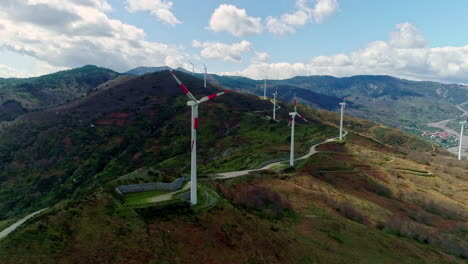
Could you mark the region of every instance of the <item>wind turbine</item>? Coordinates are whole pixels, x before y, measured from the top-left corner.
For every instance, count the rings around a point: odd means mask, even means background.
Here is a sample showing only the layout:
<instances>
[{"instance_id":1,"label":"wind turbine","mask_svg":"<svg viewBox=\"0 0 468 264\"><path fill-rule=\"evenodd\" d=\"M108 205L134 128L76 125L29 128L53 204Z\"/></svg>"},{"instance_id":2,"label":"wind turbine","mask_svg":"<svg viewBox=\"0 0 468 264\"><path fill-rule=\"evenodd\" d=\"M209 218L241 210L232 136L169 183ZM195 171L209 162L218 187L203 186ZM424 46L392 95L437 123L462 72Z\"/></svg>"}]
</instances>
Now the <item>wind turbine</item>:
<instances>
[{"instance_id":1,"label":"wind turbine","mask_svg":"<svg viewBox=\"0 0 468 264\"><path fill-rule=\"evenodd\" d=\"M275 87L275 92L273 94L273 120L276 120L276 98L278 91L277 87L276 89Z\"/></svg>"},{"instance_id":2,"label":"wind turbine","mask_svg":"<svg viewBox=\"0 0 468 264\"><path fill-rule=\"evenodd\" d=\"M205 64L203 64L204 68L204 88L208 87L207 86L207 68Z\"/></svg>"},{"instance_id":3,"label":"wind turbine","mask_svg":"<svg viewBox=\"0 0 468 264\"><path fill-rule=\"evenodd\" d=\"M189 62L192 66L192 76L194 76L195 65L189 60L188 59Z\"/></svg>"},{"instance_id":4,"label":"wind turbine","mask_svg":"<svg viewBox=\"0 0 468 264\"><path fill-rule=\"evenodd\" d=\"M293 104L294 108L294 112L297 112L297 106L296 97L296 93L294 93Z\"/></svg>"},{"instance_id":5,"label":"wind turbine","mask_svg":"<svg viewBox=\"0 0 468 264\"><path fill-rule=\"evenodd\" d=\"M466 116L465 121L460 122L461 126L461 129L459 143L459 147L458 160L461 160L462 158L462 147L463 137L465 125L467 122L468 116L467 118Z\"/></svg>"},{"instance_id":6,"label":"wind turbine","mask_svg":"<svg viewBox=\"0 0 468 264\"><path fill-rule=\"evenodd\" d=\"M294 99L293 103L294 107L294 112L288 114L292 116L290 121L291 129L291 138L290 157L290 166L294 166L294 137L295 131L294 133L295 127L295 117L296 115L300 117L302 119L307 122L310 122L307 120L297 112L296 107L296 102L295 93L294 95Z\"/></svg>"},{"instance_id":7,"label":"wind turbine","mask_svg":"<svg viewBox=\"0 0 468 264\"><path fill-rule=\"evenodd\" d=\"M340 126L339 135L339 139L341 142L343 135L343 121L344 113L344 109L346 105L346 102L345 101L341 103L339 103L341 107L341 111Z\"/></svg>"},{"instance_id":8,"label":"wind turbine","mask_svg":"<svg viewBox=\"0 0 468 264\"><path fill-rule=\"evenodd\" d=\"M198 101L189 90L185 86L175 75L172 70L170 73L176 81L180 87L189 99L186 104L191 107L191 197L191 204L196 206L197 202L197 170L196 155L196 151L197 141L196 143L197 131L199 122L198 117L198 105L205 102L222 95L230 91L231 90L225 90L225 91L203 97Z\"/></svg>"},{"instance_id":9,"label":"wind turbine","mask_svg":"<svg viewBox=\"0 0 468 264\"><path fill-rule=\"evenodd\" d=\"M263 95L264 98L262 99L266 100L267 96L266 98L266 85L267 87L266 81L266 77L264 80L264 97Z\"/></svg>"}]
</instances>

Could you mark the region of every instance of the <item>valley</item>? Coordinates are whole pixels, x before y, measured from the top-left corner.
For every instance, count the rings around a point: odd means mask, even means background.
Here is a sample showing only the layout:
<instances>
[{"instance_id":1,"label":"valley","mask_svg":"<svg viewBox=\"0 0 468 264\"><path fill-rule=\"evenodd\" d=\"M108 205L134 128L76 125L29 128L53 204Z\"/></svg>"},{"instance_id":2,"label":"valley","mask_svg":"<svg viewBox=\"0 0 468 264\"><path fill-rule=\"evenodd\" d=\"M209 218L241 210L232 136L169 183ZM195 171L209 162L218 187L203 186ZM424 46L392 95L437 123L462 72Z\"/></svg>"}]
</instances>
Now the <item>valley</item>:
<instances>
[{"instance_id":1,"label":"valley","mask_svg":"<svg viewBox=\"0 0 468 264\"><path fill-rule=\"evenodd\" d=\"M450 137L452 140L451 145L455 145L457 146L448 147L447 150L456 155L458 155L459 148L458 144L459 144L460 131L456 131L447 125L451 122L452 122L458 119L457 118L453 118L451 119L443 120L438 122L428 123L427 126L437 128L447 133L446 136L448 138ZM461 107L465 104L460 104L455 107L463 113L458 117L463 120L464 117L468 116L468 111ZM468 155L468 148L466 147L466 143L468 139L468 135L465 134L463 140L464 144L463 145L464 147L462 151L464 154L461 155Z\"/></svg>"}]
</instances>

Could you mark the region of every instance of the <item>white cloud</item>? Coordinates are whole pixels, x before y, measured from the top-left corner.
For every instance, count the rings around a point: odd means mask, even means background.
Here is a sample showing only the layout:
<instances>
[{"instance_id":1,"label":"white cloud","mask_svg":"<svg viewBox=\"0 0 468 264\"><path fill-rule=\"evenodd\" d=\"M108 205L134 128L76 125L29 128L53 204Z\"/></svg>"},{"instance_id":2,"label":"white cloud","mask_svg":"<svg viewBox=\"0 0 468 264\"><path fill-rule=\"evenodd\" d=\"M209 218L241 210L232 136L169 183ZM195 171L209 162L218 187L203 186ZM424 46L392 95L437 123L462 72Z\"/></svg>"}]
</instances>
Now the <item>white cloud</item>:
<instances>
[{"instance_id":1,"label":"white cloud","mask_svg":"<svg viewBox=\"0 0 468 264\"><path fill-rule=\"evenodd\" d=\"M248 41L244 40L238 43L234 43L230 45L218 42L201 42L194 40L191 45L196 48L202 48L200 55L205 58L212 59L219 59L228 62L233 62L240 63L242 60L242 53L249 52L253 51L252 44Z\"/></svg>"},{"instance_id":2,"label":"white cloud","mask_svg":"<svg viewBox=\"0 0 468 264\"><path fill-rule=\"evenodd\" d=\"M390 75L408 79L441 81L446 82L466 83L468 79L468 46L458 47L448 47L430 48L426 46L426 40L419 30L408 22L396 25L397 31L390 33L389 41L375 41L370 43L362 49L346 54L339 54L331 56L320 56L313 58L307 62L291 63L267 63L255 62L242 71L225 73L229 75L240 75L258 79L263 78L265 72L269 72L269 75L275 78L289 78L300 75L331 75L340 77L365 74L374 75Z\"/></svg>"},{"instance_id":3,"label":"white cloud","mask_svg":"<svg viewBox=\"0 0 468 264\"><path fill-rule=\"evenodd\" d=\"M269 62L270 58L270 55L268 53L264 52L257 52L256 51L255 56L252 60L253 63L264 63Z\"/></svg>"},{"instance_id":4,"label":"white cloud","mask_svg":"<svg viewBox=\"0 0 468 264\"><path fill-rule=\"evenodd\" d=\"M313 9L312 8L310 12L311 14L311 18L317 23L322 23L326 18L330 16L338 9L339 5L337 1L338 0L317 0L317 2ZM298 2L301 2L300 6L303 6L305 10L307 8L306 1L307 0L298 0Z\"/></svg>"},{"instance_id":5,"label":"white cloud","mask_svg":"<svg viewBox=\"0 0 468 264\"><path fill-rule=\"evenodd\" d=\"M174 4L170 1L156 0L127 0L127 9L129 12L146 11L150 11L150 13L158 18L159 20L172 26L174 26L181 23L170 10Z\"/></svg>"},{"instance_id":6,"label":"white cloud","mask_svg":"<svg viewBox=\"0 0 468 264\"><path fill-rule=\"evenodd\" d=\"M111 11L112 9L112 8L109 3L105 0L71 0L71 2L76 3L74 4L80 5L92 7L99 9L97 10L106 11Z\"/></svg>"},{"instance_id":7,"label":"white cloud","mask_svg":"<svg viewBox=\"0 0 468 264\"><path fill-rule=\"evenodd\" d=\"M427 43L422 33L419 29L407 22L405 23L397 24L396 27L400 30L395 32L390 33L390 39L389 43L392 47L399 48L422 48L426 47Z\"/></svg>"},{"instance_id":8,"label":"white cloud","mask_svg":"<svg viewBox=\"0 0 468 264\"><path fill-rule=\"evenodd\" d=\"M218 32L225 31L233 35L238 37L250 35L257 35L261 33L263 29L261 22L261 18L257 18L248 16L245 9L240 9L233 5L223 4L216 9L211 16L208 28L213 31Z\"/></svg>"},{"instance_id":9,"label":"white cloud","mask_svg":"<svg viewBox=\"0 0 468 264\"><path fill-rule=\"evenodd\" d=\"M271 33L278 35L283 35L287 33L293 33L297 30L294 27L289 24L285 23L282 21L276 18L271 17L267 17L266 22L266 26Z\"/></svg>"},{"instance_id":10,"label":"white cloud","mask_svg":"<svg viewBox=\"0 0 468 264\"><path fill-rule=\"evenodd\" d=\"M287 33L291 33L295 32L297 27L303 26L308 23L313 22L318 24L322 23L325 19L333 14L337 10L339 6L337 0L314 0L315 4L313 8L309 7L308 0L297 0L296 3L297 10L292 13L288 13L284 14L279 18L271 17L267 17L266 22L266 27L271 33L279 35L283 35Z\"/></svg>"},{"instance_id":11,"label":"white cloud","mask_svg":"<svg viewBox=\"0 0 468 264\"><path fill-rule=\"evenodd\" d=\"M0 48L37 58L53 67L63 67L70 68L82 66L86 64L94 64L122 71L141 65L166 65L174 67L180 66L187 55L181 47L147 41L145 33L142 29L136 27L108 17L102 10L109 10L110 6L106 7L107 2L100 0L76 0L72 1L52 0L5 0L9 2L0 6Z\"/></svg>"},{"instance_id":12,"label":"white cloud","mask_svg":"<svg viewBox=\"0 0 468 264\"><path fill-rule=\"evenodd\" d=\"M6 65L0 64L0 78L10 78L14 77L21 78L30 77L30 75L26 73L19 71L13 68Z\"/></svg>"}]
</instances>

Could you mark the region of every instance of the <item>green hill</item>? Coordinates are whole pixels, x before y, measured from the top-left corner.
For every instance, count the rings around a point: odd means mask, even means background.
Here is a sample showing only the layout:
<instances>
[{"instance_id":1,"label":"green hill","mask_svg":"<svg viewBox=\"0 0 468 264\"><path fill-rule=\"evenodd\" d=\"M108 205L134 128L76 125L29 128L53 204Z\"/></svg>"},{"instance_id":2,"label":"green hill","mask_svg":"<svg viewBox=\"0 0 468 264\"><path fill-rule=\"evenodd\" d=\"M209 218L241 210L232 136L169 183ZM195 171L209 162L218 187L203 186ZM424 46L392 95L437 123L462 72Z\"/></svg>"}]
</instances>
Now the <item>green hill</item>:
<instances>
[{"instance_id":1,"label":"green hill","mask_svg":"<svg viewBox=\"0 0 468 264\"><path fill-rule=\"evenodd\" d=\"M97 86L115 78L119 74L111 70L89 65L83 67L42 76L38 77L20 79L16 78L0 79L0 121L7 120L12 120L21 115L29 111L33 111L67 103L86 96L96 89Z\"/></svg>"}]
</instances>

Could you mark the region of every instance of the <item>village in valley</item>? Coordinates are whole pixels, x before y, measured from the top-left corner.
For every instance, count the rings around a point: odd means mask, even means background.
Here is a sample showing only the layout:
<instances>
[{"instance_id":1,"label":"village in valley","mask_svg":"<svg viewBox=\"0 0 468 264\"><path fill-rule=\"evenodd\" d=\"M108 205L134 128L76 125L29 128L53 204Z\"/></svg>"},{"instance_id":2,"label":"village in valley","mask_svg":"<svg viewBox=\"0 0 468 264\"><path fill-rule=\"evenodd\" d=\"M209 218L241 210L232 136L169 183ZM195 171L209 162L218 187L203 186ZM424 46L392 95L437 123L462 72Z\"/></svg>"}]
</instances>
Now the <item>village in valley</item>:
<instances>
[{"instance_id":1,"label":"village in valley","mask_svg":"<svg viewBox=\"0 0 468 264\"><path fill-rule=\"evenodd\" d=\"M421 136L432 140L438 143L445 144L457 144L458 142L458 138L455 136L451 134L446 131L439 131L433 132L427 131L423 131L421 134Z\"/></svg>"}]
</instances>

